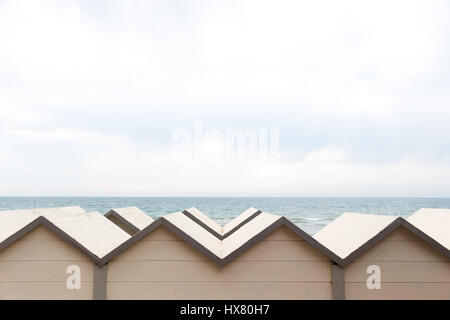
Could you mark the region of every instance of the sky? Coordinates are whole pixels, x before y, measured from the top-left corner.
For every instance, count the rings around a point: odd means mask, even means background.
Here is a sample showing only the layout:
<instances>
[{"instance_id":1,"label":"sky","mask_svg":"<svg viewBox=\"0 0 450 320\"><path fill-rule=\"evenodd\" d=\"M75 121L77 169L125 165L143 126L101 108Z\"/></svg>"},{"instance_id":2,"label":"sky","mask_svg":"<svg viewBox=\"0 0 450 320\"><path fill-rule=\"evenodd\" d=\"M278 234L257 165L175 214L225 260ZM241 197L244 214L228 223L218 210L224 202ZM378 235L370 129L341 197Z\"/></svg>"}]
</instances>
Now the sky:
<instances>
[{"instance_id":1,"label":"sky","mask_svg":"<svg viewBox=\"0 0 450 320\"><path fill-rule=\"evenodd\" d=\"M367 196L450 197L450 6L449 0L419 1L324 1L208 0L114 1L65 0L43 1L0 0L0 196L235 196L362 197ZM228 140L227 135L244 133L244 140Z\"/></svg>"}]
</instances>

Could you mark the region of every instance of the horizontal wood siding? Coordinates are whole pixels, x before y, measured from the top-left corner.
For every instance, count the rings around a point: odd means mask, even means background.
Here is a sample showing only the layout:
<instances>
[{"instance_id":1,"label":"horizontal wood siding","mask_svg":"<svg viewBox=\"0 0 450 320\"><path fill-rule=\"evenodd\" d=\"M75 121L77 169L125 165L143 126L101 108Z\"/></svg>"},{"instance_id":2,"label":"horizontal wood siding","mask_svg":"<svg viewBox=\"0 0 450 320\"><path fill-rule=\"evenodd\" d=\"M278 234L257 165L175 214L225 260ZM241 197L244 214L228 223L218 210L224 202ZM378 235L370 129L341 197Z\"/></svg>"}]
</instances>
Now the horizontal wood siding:
<instances>
[{"instance_id":1,"label":"horizontal wood siding","mask_svg":"<svg viewBox=\"0 0 450 320\"><path fill-rule=\"evenodd\" d=\"M331 262L322 254L303 241L287 228L283 227L275 231L264 240L258 243L237 259L224 267L220 267L162 226L111 261L108 265L107 299L331 299Z\"/></svg>"},{"instance_id":2,"label":"horizontal wood siding","mask_svg":"<svg viewBox=\"0 0 450 320\"><path fill-rule=\"evenodd\" d=\"M411 300L446 300L450 299L450 283L419 283L382 283L382 290L368 290L365 283L346 283L346 293L347 299L368 300Z\"/></svg>"},{"instance_id":3,"label":"horizontal wood siding","mask_svg":"<svg viewBox=\"0 0 450 320\"><path fill-rule=\"evenodd\" d=\"M92 299L93 286L93 282L81 282L81 290L69 290L66 288L65 283L59 282L0 282L0 299L3 300L87 300Z\"/></svg>"},{"instance_id":4,"label":"horizontal wood siding","mask_svg":"<svg viewBox=\"0 0 450 320\"><path fill-rule=\"evenodd\" d=\"M93 285L93 263L85 255L44 227L40 226L12 244L0 252L0 299L92 299ZM66 285L66 281L70 274L65 273L69 265L76 265L80 267L81 273L81 289L69 290Z\"/></svg>"},{"instance_id":5,"label":"horizontal wood siding","mask_svg":"<svg viewBox=\"0 0 450 320\"><path fill-rule=\"evenodd\" d=\"M156 300L161 299L167 300L188 299L199 300L228 299L246 300L259 299L275 300L282 299L331 299L331 288L330 283L322 282L313 282L309 283L303 282L193 282L108 282L108 299L152 299Z\"/></svg>"},{"instance_id":6,"label":"horizontal wood siding","mask_svg":"<svg viewBox=\"0 0 450 320\"><path fill-rule=\"evenodd\" d=\"M330 282L330 264L327 262L299 262L295 261L287 262L285 261L281 262L277 261L271 262L266 261L248 262L233 262L222 268L213 262L193 261L128 261L126 262L114 262L109 265L108 276L108 281L188 281L225 281L229 282L250 281L254 282L263 281L292 281L315 282Z\"/></svg>"},{"instance_id":7,"label":"horizontal wood siding","mask_svg":"<svg viewBox=\"0 0 450 320\"><path fill-rule=\"evenodd\" d=\"M345 268L346 292L347 299L450 299L450 262L448 258L403 227L400 227ZM381 273L381 289L368 290L366 282L370 275L366 271L370 265L376 265L380 267Z\"/></svg>"}]
</instances>

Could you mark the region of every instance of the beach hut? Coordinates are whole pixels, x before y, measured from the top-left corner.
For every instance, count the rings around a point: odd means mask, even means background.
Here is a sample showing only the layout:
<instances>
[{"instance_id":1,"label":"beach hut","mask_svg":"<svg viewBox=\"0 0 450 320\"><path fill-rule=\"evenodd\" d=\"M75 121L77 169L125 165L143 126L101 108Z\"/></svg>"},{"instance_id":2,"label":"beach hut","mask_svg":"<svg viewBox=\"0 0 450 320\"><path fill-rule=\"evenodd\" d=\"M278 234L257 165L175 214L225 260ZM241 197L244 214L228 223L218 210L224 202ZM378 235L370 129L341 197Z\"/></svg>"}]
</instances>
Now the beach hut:
<instances>
[{"instance_id":1,"label":"beach hut","mask_svg":"<svg viewBox=\"0 0 450 320\"><path fill-rule=\"evenodd\" d=\"M450 299L450 267L449 262L450 252L439 237L433 239L425 228L418 224L414 224L400 217L352 213L345 213L325 227L313 236L318 241L339 256L340 260L335 268L335 273L341 288L336 288L337 296L343 299ZM447 220L445 229L449 230L450 226Z\"/></svg>"},{"instance_id":2,"label":"beach hut","mask_svg":"<svg viewBox=\"0 0 450 320\"><path fill-rule=\"evenodd\" d=\"M78 207L1 211L0 215L0 299L103 299L105 292L103 277L105 269L99 267L101 257L131 237L98 212L88 213Z\"/></svg>"},{"instance_id":3,"label":"beach hut","mask_svg":"<svg viewBox=\"0 0 450 320\"><path fill-rule=\"evenodd\" d=\"M102 263L107 265L107 299L332 299L332 262L338 257L285 218L267 213L261 213L225 239L221 240L184 214L180 212L161 217L102 259Z\"/></svg>"},{"instance_id":4,"label":"beach hut","mask_svg":"<svg viewBox=\"0 0 450 320\"><path fill-rule=\"evenodd\" d=\"M208 231L215 236L220 239L225 239L245 224L250 221L261 213L261 211L252 207L248 209L238 216L230 221L226 225L222 226L202 212L196 208L193 207L182 212L196 222Z\"/></svg>"},{"instance_id":5,"label":"beach hut","mask_svg":"<svg viewBox=\"0 0 450 320\"><path fill-rule=\"evenodd\" d=\"M113 209L106 213L105 216L107 218L126 232L131 235L135 234L146 227L154 221L151 217L137 207L128 207L126 208L119 208Z\"/></svg>"}]
</instances>

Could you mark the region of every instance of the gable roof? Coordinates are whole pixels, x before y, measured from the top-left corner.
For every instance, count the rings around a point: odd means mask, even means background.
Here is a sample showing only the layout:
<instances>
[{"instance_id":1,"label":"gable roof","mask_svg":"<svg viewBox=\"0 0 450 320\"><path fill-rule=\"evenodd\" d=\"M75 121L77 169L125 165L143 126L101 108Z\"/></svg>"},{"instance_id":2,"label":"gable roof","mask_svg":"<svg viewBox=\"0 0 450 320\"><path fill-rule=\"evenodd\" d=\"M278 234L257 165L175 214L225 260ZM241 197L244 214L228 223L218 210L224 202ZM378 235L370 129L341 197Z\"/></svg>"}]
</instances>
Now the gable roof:
<instances>
[{"instance_id":1,"label":"gable roof","mask_svg":"<svg viewBox=\"0 0 450 320\"><path fill-rule=\"evenodd\" d=\"M256 236L262 232L282 218L283 217L267 213L261 213L258 217L254 219L242 227L239 231L234 233L222 241L223 245L223 257L226 257L231 254L236 250L245 245L249 241Z\"/></svg>"},{"instance_id":2,"label":"gable roof","mask_svg":"<svg viewBox=\"0 0 450 320\"><path fill-rule=\"evenodd\" d=\"M43 225L60 236L65 240L72 244L89 256L96 262L99 262L101 257L105 255L123 242L130 238L128 234L112 223L101 214L97 212L86 212L78 207L63 207L61 208L35 209L29 210L16 210L0 211L0 248L3 248L21 237L32 230L39 225Z\"/></svg>"},{"instance_id":3,"label":"gable roof","mask_svg":"<svg viewBox=\"0 0 450 320\"><path fill-rule=\"evenodd\" d=\"M223 226L223 234L228 236L241 227L245 224L247 223L257 216L262 213L261 211L255 208L251 207L250 207L242 213Z\"/></svg>"},{"instance_id":4,"label":"gable roof","mask_svg":"<svg viewBox=\"0 0 450 320\"><path fill-rule=\"evenodd\" d=\"M399 227L404 227L450 259L450 237L448 232L450 223L450 209L420 209L406 220L400 217L354 213L345 213L317 233L312 237L284 217L263 212L241 225L226 238L220 239L181 211L161 217L149 224L141 231L132 237L101 214L97 212L86 212L79 207L63 207L58 208L0 211L0 251L41 224L81 251L99 265L103 265L160 226L164 226L199 251L221 266L226 265L281 226L285 226L302 239L325 255L332 261L342 266L346 266ZM247 219L244 217L230 228L232 229ZM253 214L247 213L247 217Z\"/></svg>"},{"instance_id":5,"label":"gable roof","mask_svg":"<svg viewBox=\"0 0 450 320\"><path fill-rule=\"evenodd\" d=\"M286 226L309 244L315 248L335 262L340 262L339 257L284 217L265 213L260 214L235 232L228 238L221 240L215 236L181 212L177 212L159 218L151 224L115 249L103 258L101 263L105 264L160 226L165 227L184 240L193 247L219 265L223 266L229 263L239 256L258 242L266 237L271 233L282 226Z\"/></svg>"},{"instance_id":6,"label":"gable roof","mask_svg":"<svg viewBox=\"0 0 450 320\"><path fill-rule=\"evenodd\" d=\"M313 238L317 240L343 259L379 233L395 220L397 217L393 216L353 213L344 213L330 223L314 235Z\"/></svg>"},{"instance_id":7,"label":"gable roof","mask_svg":"<svg viewBox=\"0 0 450 320\"><path fill-rule=\"evenodd\" d=\"M342 266L346 266L386 237L388 235L401 226L405 228L433 247L434 248L450 258L450 251L440 243L402 217L376 215L353 213L345 213L332 222L317 233L312 237L338 255L341 261L337 263Z\"/></svg>"},{"instance_id":8,"label":"gable roof","mask_svg":"<svg viewBox=\"0 0 450 320\"><path fill-rule=\"evenodd\" d=\"M222 226L205 214L193 206L192 208L183 211L184 214L194 221L216 237L221 240L226 238L232 234L244 225L250 221L261 213L261 211L252 207L248 209L222 227Z\"/></svg>"},{"instance_id":9,"label":"gable roof","mask_svg":"<svg viewBox=\"0 0 450 320\"><path fill-rule=\"evenodd\" d=\"M407 218L407 221L425 233L448 249L450 250L450 209L438 209L422 208Z\"/></svg>"},{"instance_id":10,"label":"gable roof","mask_svg":"<svg viewBox=\"0 0 450 320\"><path fill-rule=\"evenodd\" d=\"M61 217L56 218L43 216L47 218L57 226L87 248L94 254L99 257L102 257L118 246L122 243L130 238L131 236L106 218L99 212L89 212L87 213L82 213L74 217Z\"/></svg>"},{"instance_id":11,"label":"gable roof","mask_svg":"<svg viewBox=\"0 0 450 320\"><path fill-rule=\"evenodd\" d=\"M116 208L111 210L104 215L108 218L112 216L116 218L136 233L143 229L153 222L154 220L143 211L136 207L128 207L124 208Z\"/></svg>"},{"instance_id":12,"label":"gable roof","mask_svg":"<svg viewBox=\"0 0 450 320\"><path fill-rule=\"evenodd\" d=\"M57 219L58 215L65 215L69 216L76 215L81 213L85 213L85 211L79 207L59 207L55 208L46 208L32 209L14 210L10 210L0 211L0 242L4 240L36 219L37 217L45 215L48 217L52 217Z\"/></svg>"},{"instance_id":13,"label":"gable roof","mask_svg":"<svg viewBox=\"0 0 450 320\"><path fill-rule=\"evenodd\" d=\"M223 264L227 264L232 261L257 243L265 238L274 231L283 226L286 227L297 235L301 239L329 258L333 262L340 263L340 258L296 225L283 216L278 216L262 212L262 213L242 227L236 232L228 238L223 240L226 254L223 259Z\"/></svg>"},{"instance_id":14,"label":"gable roof","mask_svg":"<svg viewBox=\"0 0 450 320\"><path fill-rule=\"evenodd\" d=\"M39 216L15 232L3 239L0 243L0 251L5 249L13 243L21 238L38 227L43 226L49 230L80 251L87 256L94 262L98 264L100 263L100 258L93 253L79 242L46 218L42 216Z\"/></svg>"}]
</instances>

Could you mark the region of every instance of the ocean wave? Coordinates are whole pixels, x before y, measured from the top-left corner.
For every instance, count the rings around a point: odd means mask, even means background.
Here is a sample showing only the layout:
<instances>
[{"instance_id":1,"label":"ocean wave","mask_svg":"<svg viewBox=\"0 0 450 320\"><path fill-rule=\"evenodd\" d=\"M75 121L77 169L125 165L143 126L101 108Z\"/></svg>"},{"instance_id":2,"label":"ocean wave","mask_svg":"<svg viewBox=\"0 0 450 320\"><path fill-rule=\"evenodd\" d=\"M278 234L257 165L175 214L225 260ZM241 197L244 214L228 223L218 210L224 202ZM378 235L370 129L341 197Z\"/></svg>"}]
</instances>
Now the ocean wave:
<instances>
[{"instance_id":1,"label":"ocean wave","mask_svg":"<svg viewBox=\"0 0 450 320\"><path fill-rule=\"evenodd\" d=\"M313 221L322 221L326 219L318 217L317 218L307 217L306 217L304 218L302 218L302 220Z\"/></svg>"}]
</instances>

